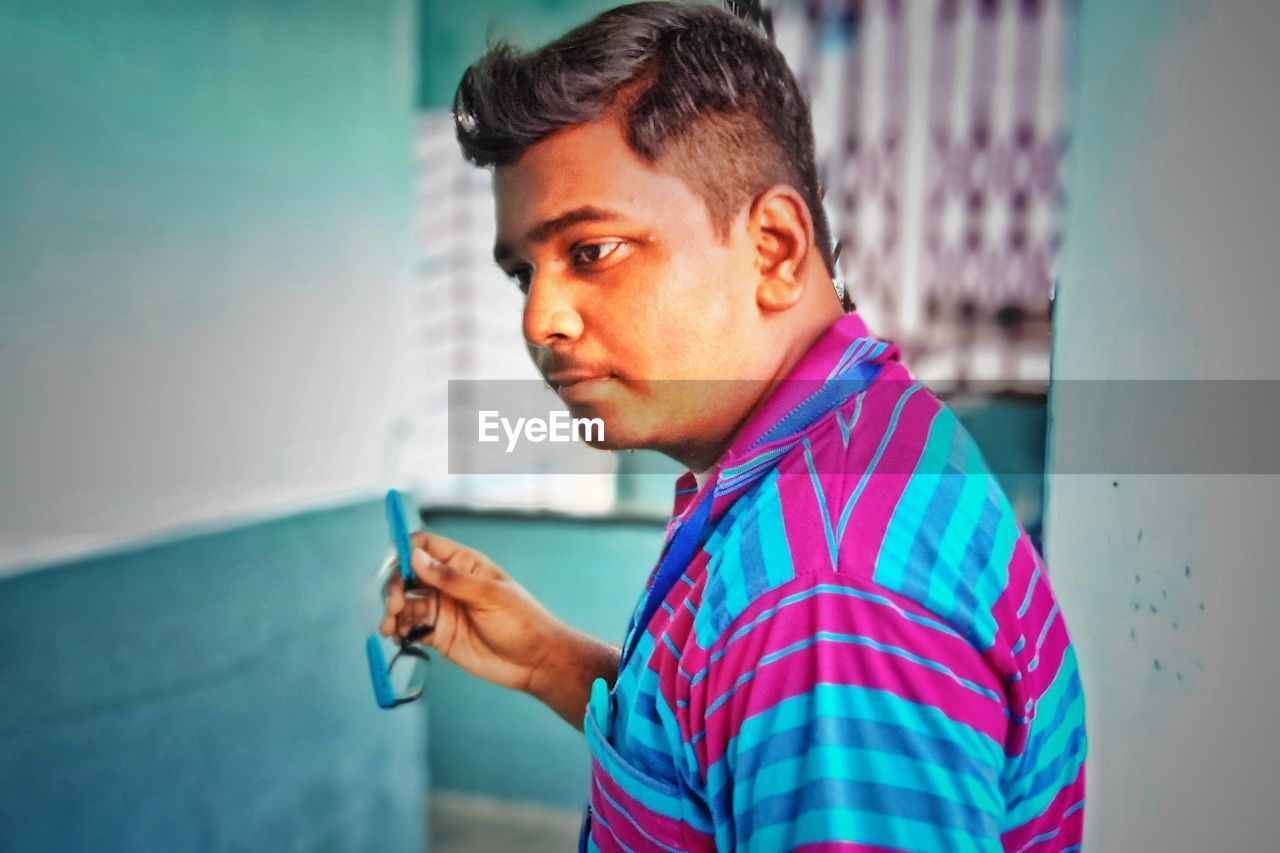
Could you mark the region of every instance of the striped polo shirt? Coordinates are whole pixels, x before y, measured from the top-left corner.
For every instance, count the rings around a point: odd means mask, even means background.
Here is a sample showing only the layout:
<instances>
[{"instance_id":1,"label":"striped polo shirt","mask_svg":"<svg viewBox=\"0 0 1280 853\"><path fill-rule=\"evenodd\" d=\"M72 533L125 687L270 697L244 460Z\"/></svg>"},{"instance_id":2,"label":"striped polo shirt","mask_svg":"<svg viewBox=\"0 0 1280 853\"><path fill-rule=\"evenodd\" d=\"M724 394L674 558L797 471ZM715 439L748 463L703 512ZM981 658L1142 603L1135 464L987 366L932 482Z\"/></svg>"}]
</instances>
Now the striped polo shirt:
<instances>
[{"instance_id":1,"label":"striped polo shirt","mask_svg":"<svg viewBox=\"0 0 1280 853\"><path fill-rule=\"evenodd\" d=\"M1042 561L973 441L952 413L901 366L895 346L871 337L857 314L848 314L826 331L737 437L700 490L689 472L678 481L667 547L705 499L711 508L696 543L647 625L633 624L622 666L612 691L598 680L583 722L593 764L586 847L601 850L1057 851L1078 849L1082 835L1086 741L1081 683L1072 646Z\"/></svg>"}]
</instances>

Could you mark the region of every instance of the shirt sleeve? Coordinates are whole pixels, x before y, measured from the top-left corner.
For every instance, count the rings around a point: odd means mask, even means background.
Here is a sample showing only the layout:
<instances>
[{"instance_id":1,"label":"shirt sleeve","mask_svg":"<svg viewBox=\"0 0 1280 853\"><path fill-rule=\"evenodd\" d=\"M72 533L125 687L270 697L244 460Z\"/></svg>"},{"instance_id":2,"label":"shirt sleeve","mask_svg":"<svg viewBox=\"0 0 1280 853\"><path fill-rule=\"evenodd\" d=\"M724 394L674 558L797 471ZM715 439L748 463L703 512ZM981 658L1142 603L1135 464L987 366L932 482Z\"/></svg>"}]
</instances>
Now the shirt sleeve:
<instances>
[{"instance_id":1,"label":"shirt sleeve","mask_svg":"<svg viewBox=\"0 0 1280 853\"><path fill-rule=\"evenodd\" d=\"M694 699L703 729L693 735L718 849L883 851L888 850L1000 850L1004 808L1001 785L1008 714L1000 679L969 641L919 605L868 580L831 573L795 578L761 595L725 628L708 654Z\"/></svg>"}]
</instances>

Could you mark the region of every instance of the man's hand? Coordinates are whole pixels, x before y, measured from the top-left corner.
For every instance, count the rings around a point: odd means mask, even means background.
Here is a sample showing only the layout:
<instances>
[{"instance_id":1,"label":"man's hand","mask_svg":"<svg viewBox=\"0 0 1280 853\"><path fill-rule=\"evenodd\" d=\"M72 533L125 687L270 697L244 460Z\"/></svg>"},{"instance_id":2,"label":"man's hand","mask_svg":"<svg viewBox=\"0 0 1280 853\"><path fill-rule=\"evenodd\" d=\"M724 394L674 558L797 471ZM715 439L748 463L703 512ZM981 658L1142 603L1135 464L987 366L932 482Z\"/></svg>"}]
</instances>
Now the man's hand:
<instances>
[{"instance_id":1,"label":"man's hand","mask_svg":"<svg viewBox=\"0 0 1280 853\"><path fill-rule=\"evenodd\" d=\"M438 589L439 599L434 630L419 641L436 650L465 670L488 681L534 695L575 726L580 728L592 681L601 676L611 683L617 676L618 650L572 629L552 615L522 587L483 554L436 534L420 532L413 534L412 570L423 583ZM394 572L387 589L386 614L380 629L383 636L407 636L414 626L430 620L433 602L405 597L401 576Z\"/></svg>"}]
</instances>

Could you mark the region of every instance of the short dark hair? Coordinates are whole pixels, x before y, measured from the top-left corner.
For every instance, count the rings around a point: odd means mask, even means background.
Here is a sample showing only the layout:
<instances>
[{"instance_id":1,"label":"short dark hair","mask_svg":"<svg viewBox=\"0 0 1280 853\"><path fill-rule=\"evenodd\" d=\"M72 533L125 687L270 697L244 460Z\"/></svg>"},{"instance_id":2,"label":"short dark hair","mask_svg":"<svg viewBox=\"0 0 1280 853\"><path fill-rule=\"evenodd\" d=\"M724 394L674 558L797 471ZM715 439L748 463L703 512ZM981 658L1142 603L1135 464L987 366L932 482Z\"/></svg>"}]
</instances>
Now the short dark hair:
<instances>
[{"instance_id":1,"label":"short dark hair","mask_svg":"<svg viewBox=\"0 0 1280 853\"><path fill-rule=\"evenodd\" d=\"M642 2L611 9L537 50L522 52L507 42L497 42L464 73L453 102L457 136L466 159L480 167L514 163L529 148L557 130L602 119L612 113L622 116L630 148L652 164L669 155L663 166L679 176L706 202L712 220L724 236L738 211L768 187L782 182L800 192L812 216L819 250L829 273L834 274L830 233L818 183L810 108L780 50L753 26L717 7L667 2Z\"/></svg>"}]
</instances>

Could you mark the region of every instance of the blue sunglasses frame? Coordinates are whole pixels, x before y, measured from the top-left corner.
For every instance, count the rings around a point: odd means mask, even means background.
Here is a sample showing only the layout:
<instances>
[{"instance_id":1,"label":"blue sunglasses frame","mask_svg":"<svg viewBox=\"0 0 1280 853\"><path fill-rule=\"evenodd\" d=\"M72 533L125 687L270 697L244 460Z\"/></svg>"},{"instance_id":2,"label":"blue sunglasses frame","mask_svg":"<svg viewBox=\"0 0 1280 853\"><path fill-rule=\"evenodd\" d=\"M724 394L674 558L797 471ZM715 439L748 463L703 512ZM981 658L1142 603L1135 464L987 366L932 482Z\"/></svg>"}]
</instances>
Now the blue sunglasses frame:
<instances>
[{"instance_id":1,"label":"blue sunglasses frame","mask_svg":"<svg viewBox=\"0 0 1280 853\"><path fill-rule=\"evenodd\" d=\"M421 696L425 680L425 667L418 666L419 672L411 681L405 694L397 694L391 682L390 673L392 668L402 656L413 658L426 662L430 659L425 651L412 643L430 633L435 626L417 626L409 635L400 639L400 648L389 662L386 657L381 639L376 633L366 638L366 653L375 699L380 708L389 709L414 701ZM401 496L397 490L392 489L387 492L385 500L386 517L405 591L431 589L419 581L410 564L411 544Z\"/></svg>"}]
</instances>

